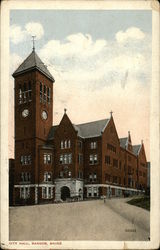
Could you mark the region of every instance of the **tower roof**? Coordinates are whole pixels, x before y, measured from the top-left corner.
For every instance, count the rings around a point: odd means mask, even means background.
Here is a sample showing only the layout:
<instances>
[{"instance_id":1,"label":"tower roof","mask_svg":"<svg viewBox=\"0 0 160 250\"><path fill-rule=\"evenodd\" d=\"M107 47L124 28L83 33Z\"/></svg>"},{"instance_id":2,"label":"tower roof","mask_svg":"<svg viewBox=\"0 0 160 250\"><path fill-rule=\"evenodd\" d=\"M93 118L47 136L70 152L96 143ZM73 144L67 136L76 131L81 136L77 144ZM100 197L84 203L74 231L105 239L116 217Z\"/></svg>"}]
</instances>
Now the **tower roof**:
<instances>
[{"instance_id":1,"label":"tower roof","mask_svg":"<svg viewBox=\"0 0 160 250\"><path fill-rule=\"evenodd\" d=\"M38 70L52 81L54 82L55 81L53 77L47 68L36 53L34 49L31 53L23 62L17 69L13 74L13 78L14 77L20 74L27 72L31 70L36 69Z\"/></svg>"}]
</instances>

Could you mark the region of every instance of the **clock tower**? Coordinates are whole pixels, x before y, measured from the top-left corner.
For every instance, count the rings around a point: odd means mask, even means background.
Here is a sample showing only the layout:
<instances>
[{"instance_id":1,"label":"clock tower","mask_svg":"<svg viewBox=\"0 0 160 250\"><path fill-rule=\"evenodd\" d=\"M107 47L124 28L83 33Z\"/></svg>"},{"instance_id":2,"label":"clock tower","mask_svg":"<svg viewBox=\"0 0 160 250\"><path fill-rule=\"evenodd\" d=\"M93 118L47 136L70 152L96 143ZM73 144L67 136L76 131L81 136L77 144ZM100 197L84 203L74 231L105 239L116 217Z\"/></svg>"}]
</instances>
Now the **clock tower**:
<instances>
[{"instance_id":1,"label":"clock tower","mask_svg":"<svg viewBox=\"0 0 160 250\"><path fill-rule=\"evenodd\" d=\"M14 182L15 188L14 192L14 196L15 204L27 203L32 204L35 199L37 190L36 189L38 182L39 176L38 167L39 155L39 147L45 144L48 136L49 131L53 123L53 87L54 79L50 73L47 68L38 56L33 46L33 50L31 53L23 62L13 74L15 81L14 89L15 103L15 172L16 174Z\"/></svg>"}]
</instances>

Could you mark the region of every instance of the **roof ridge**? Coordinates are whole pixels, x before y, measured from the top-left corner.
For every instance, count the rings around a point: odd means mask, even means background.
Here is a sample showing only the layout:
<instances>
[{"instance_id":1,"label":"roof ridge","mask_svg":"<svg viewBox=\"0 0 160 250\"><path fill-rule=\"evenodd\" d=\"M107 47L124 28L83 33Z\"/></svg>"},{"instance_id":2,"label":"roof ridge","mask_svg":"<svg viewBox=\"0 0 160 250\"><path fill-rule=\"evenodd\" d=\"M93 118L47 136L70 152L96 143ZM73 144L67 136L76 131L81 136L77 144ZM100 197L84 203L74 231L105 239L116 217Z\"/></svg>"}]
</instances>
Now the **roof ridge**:
<instances>
[{"instance_id":1,"label":"roof ridge","mask_svg":"<svg viewBox=\"0 0 160 250\"><path fill-rule=\"evenodd\" d=\"M74 124L72 125L78 126L79 125L83 125L87 124L101 121L105 121L106 120L106 121L110 119L108 118L106 119L104 119L93 121L79 124Z\"/></svg>"}]
</instances>

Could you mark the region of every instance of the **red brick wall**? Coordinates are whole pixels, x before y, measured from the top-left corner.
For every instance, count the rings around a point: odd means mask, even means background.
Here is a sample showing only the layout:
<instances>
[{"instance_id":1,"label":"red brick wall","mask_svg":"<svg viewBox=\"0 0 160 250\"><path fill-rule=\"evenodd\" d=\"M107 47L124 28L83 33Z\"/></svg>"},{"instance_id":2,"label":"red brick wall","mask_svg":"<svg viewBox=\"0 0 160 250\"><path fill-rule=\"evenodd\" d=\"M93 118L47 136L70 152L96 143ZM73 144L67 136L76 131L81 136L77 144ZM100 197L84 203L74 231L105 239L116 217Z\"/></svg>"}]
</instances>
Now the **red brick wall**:
<instances>
[{"instance_id":1,"label":"red brick wall","mask_svg":"<svg viewBox=\"0 0 160 250\"><path fill-rule=\"evenodd\" d=\"M15 77L15 173L15 177L14 184L20 184L20 177L22 172L29 172L31 175L31 184L38 184L39 158L39 145L43 145L46 141L49 131L52 125L53 119L53 84L51 80L50 80L38 71L34 69L33 71L22 74L19 76ZM31 82L32 96L32 101L28 101L25 103L19 104L19 83L23 87L24 82L28 84L29 80ZM51 89L51 95L50 104L40 103L40 82L41 82ZM29 165L22 165L20 161L21 155L31 155L32 159L32 163ZM41 116L41 111L46 110L48 114L47 120L43 120ZM29 109L29 113L28 117L24 118L22 116L22 112L25 108ZM34 202L35 191L32 195L33 203ZM14 195L17 196L17 190Z\"/></svg>"},{"instance_id":2,"label":"red brick wall","mask_svg":"<svg viewBox=\"0 0 160 250\"><path fill-rule=\"evenodd\" d=\"M114 181L114 177L117 177L117 185L121 185L123 182L123 177L122 162L121 165L121 170L119 165L120 151L120 145L117 133L113 119L114 118L111 118L103 134L102 135L102 183L106 183L105 176L108 175L110 176L110 182L113 183ZM116 149L116 153L111 150L107 148L107 144L109 144L115 147ZM106 164L105 161L105 156L110 156L110 164ZM117 167L113 166L113 161L114 159L118 161L118 165Z\"/></svg>"},{"instance_id":3,"label":"red brick wall","mask_svg":"<svg viewBox=\"0 0 160 250\"><path fill-rule=\"evenodd\" d=\"M54 143L55 149L55 155L54 160L55 158L55 163L54 163L56 167L55 170L55 178L59 178L59 175L60 171L64 171L65 166L68 166L68 171L71 171L73 179L74 178L76 178L77 170L76 172L77 166L77 161L76 163L77 157L76 152L76 148L77 134L72 125L67 115L65 114L63 117L62 121L61 121L59 126L55 133ZM61 153L62 154L69 154L72 153L72 163L70 164L60 164L60 161L59 161ZM70 148L62 149L61 148L61 140L70 140L71 142L71 146Z\"/></svg>"},{"instance_id":4,"label":"red brick wall","mask_svg":"<svg viewBox=\"0 0 160 250\"><path fill-rule=\"evenodd\" d=\"M102 175L102 156L101 158L102 152L102 142L101 137L95 137L91 138L85 139L84 146L84 177L86 181L86 183L101 183ZM96 153L98 157L98 161L97 164L93 165L92 166L89 162L89 159L90 155L95 155ZM94 174L95 172L97 176L97 180L93 182L90 182L89 179L89 174ZM91 149L91 142L97 142L97 148L95 149Z\"/></svg>"}]
</instances>

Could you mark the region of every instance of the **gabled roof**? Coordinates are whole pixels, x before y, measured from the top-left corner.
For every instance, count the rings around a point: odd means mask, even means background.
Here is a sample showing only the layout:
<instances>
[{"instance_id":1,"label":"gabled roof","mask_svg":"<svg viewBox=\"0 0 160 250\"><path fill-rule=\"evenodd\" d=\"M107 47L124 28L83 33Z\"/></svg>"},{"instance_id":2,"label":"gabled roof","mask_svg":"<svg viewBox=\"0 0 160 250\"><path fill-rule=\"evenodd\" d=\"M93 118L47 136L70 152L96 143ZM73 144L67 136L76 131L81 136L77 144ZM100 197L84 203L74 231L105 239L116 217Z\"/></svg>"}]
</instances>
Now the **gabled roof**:
<instances>
[{"instance_id":1,"label":"gabled roof","mask_svg":"<svg viewBox=\"0 0 160 250\"><path fill-rule=\"evenodd\" d=\"M133 145L133 153L136 155L138 155L141 147L143 145L139 144L141 145Z\"/></svg>"},{"instance_id":2,"label":"gabled roof","mask_svg":"<svg viewBox=\"0 0 160 250\"><path fill-rule=\"evenodd\" d=\"M128 137L124 137L126 138L122 138L118 139L120 140L120 146L125 149L126 149Z\"/></svg>"},{"instance_id":3,"label":"gabled roof","mask_svg":"<svg viewBox=\"0 0 160 250\"><path fill-rule=\"evenodd\" d=\"M101 134L104 130L108 123L109 119L102 119L104 120L100 120L86 123L75 125L73 124L74 129L78 132L78 136L83 137L81 138L86 138L100 136ZM48 136L48 140L50 140L54 138L54 134L57 128L58 128L58 124L57 126L52 126Z\"/></svg>"},{"instance_id":4,"label":"gabled roof","mask_svg":"<svg viewBox=\"0 0 160 250\"><path fill-rule=\"evenodd\" d=\"M78 131L78 136L85 138L100 136L102 132L103 132L108 123L109 119L102 119L104 120L100 120L86 123L75 125L73 125L76 131Z\"/></svg>"},{"instance_id":5,"label":"gabled roof","mask_svg":"<svg viewBox=\"0 0 160 250\"><path fill-rule=\"evenodd\" d=\"M31 70L36 69L38 70L46 76L52 81L54 82L54 78L53 77L47 68L36 53L34 49L31 53L23 62L17 69L13 74L13 78L14 77L22 73L24 73Z\"/></svg>"}]
</instances>

